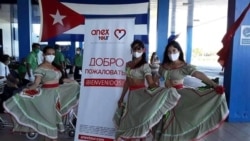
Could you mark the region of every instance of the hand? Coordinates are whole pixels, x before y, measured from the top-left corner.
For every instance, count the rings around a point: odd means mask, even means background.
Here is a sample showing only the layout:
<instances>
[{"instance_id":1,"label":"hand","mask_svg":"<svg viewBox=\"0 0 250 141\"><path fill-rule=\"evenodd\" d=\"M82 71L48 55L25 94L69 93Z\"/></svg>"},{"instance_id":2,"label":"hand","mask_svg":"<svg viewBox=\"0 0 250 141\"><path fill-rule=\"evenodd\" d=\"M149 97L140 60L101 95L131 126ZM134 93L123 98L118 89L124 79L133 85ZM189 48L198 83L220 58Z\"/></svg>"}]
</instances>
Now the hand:
<instances>
[{"instance_id":1,"label":"hand","mask_svg":"<svg viewBox=\"0 0 250 141\"><path fill-rule=\"evenodd\" d=\"M18 84L20 83L20 81L17 77L17 79L15 79L15 83Z\"/></svg>"},{"instance_id":2,"label":"hand","mask_svg":"<svg viewBox=\"0 0 250 141\"><path fill-rule=\"evenodd\" d=\"M64 79L63 80L64 83L68 83L77 82L77 81L72 79L66 78Z\"/></svg>"},{"instance_id":3,"label":"hand","mask_svg":"<svg viewBox=\"0 0 250 141\"><path fill-rule=\"evenodd\" d=\"M166 80L165 85L166 88L171 88L172 86L172 84L170 80Z\"/></svg>"},{"instance_id":4,"label":"hand","mask_svg":"<svg viewBox=\"0 0 250 141\"><path fill-rule=\"evenodd\" d=\"M149 85L148 88L150 89L159 87L160 86L155 83L153 83Z\"/></svg>"},{"instance_id":5,"label":"hand","mask_svg":"<svg viewBox=\"0 0 250 141\"><path fill-rule=\"evenodd\" d=\"M223 94L225 89L224 88L223 86L219 85L214 88L217 93L219 94Z\"/></svg>"},{"instance_id":6,"label":"hand","mask_svg":"<svg viewBox=\"0 0 250 141\"><path fill-rule=\"evenodd\" d=\"M13 87L15 88L18 88L18 85L16 84L15 83Z\"/></svg>"},{"instance_id":7,"label":"hand","mask_svg":"<svg viewBox=\"0 0 250 141\"><path fill-rule=\"evenodd\" d=\"M124 100L120 98L118 102L118 107L120 107L124 106L123 101Z\"/></svg>"}]
</instances>

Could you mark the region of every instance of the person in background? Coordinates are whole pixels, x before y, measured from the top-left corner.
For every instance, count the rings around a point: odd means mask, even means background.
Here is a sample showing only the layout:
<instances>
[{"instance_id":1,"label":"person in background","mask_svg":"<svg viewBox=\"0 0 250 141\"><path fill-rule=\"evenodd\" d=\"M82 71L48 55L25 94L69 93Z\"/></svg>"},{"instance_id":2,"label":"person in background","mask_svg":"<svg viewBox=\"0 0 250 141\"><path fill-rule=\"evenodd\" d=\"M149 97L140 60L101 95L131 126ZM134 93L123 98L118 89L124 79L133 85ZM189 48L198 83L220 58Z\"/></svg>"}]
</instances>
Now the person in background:
<instances>
[{"instance_id":1,"label":"person in background","mask_svg":"<svg viewBox=\"0 0 250 141\"><path fill-rule=\"evenodd\" d=\"M197 70L195 66L186 63L184 59L184 55L182 50L180 44L174 40L171 40L167 45L165 49L163 61L159 69L160 76L164 78L165 87L170 88L175 88L181 97L174 109L166 113L160 122L155 126L154 131L154 140L161 141L179 141L198 140L219 127L227 117L229 113L224 91L224 88L213 81L209 78L203 73ZM183 85L185 76L191 76L201 80L205 83L211 87L203 90L192 88L187 88Z\"/></svg>"},{"instance_id":2,"label":"person in background","mask_svg":"<svg viewBox=\"0 0 250 141\"><path fill-rule=\"evenodd\" d=\"M65 77L66 79L67 75L65 64L65 57L63 53L60 51L62 51L61 46L56 44L54 47L55 51L55 58L53 62L53 66L54 65L58 68L59 68L62 73L63 77Z\"/></svg>"},{"instance_id":3,"label":"person in background","mask_svg":"<svg viewBox=\"0 0 250 141\"><path fill-rule=\"evenodd\" d=\"M178 102L180 96L175 89L171 88L160 87L154 83L152 76L151 69L148 63L147 64L145 49L143 42L139 40L134 40L131 45L132 60L127 62L125 70L127 76L122 90L121 95L118 101L118 108L113 118L117 128L115 137L119 140L120 139L124 139L127 141L135 140L137 138L141 141L145 141L148 134L156 124L160 121L164 114L173 108ZM124 98L128 91L128 98L126 102ZM145 86L145 81L147 82L147 86Z\"/></svg>"},{"instance_id":4,"label":"person in background","mask_svg":"<svg viewBox=\"0 0 250 141\"><path fill-rule=\"evenodd\" d=\"M55 51L53 47L47 46L43 49L44 60L42 64L34 71L35 80L33 84L22 90L22 92L13 96L3 103L6 112L13 116L13 132L36 132L41 135L45 137L44 140L47 141L57 141L58 137L58 132L62 132L65 130L64 127L63 116L70 112L73 107L77 106L80 90L80 86L76 81L69 79L63 79L63 84L59 85L59 80L62 75L60 71L56 67L52 65L52 63L55 57Z\"/></svg>"},{"instance_id":5,"label":"person in background","mask_svg":"<svg viewBox=\"0 0 250 141\"><path fill-rule=\"evenodd\" d=\"M158 72L160 65L160 61L156 53L157 52L153 52L151 57L150 60L150 65L152 72L152 76L155 82L157 82L157 85L158 84L160 83L158 82L157 81L158 77Z\"/></svg>"},{"instance_id":6,"label":"person in background","mask_svg":"<svg viewBox=\"0 0 250 141\"><path fill-rule=\"evenodd\" d=\"M27 72L25 78L26 79L32 82L34 81L34 77L33 72L38 66L38 55L40 48L40 44L36 43L33 43L32 46L32 50L28 55L26 59L26 66Z\"/></svg>"},{"instance_id":7,"label":"person in background","mask_svg":"<svg viewBox=\"0 0 250 141\"><path fill-rule=\"evenodd\" d=\"M3 92L0 96L0 112L2 112L4 111L2 106L2 102L7 100L9 98L13 96L15 89L16 91L19 87L20 80L16 77L11 74L13 73L10 73L10 70L8 66L10 62L10 56L6 54L3 54L0 58L0 78L2 83L6 83L6 86L5 84Z\"/></svg>"},{"instance_id":8,"label":"person in background","mask_svg":"<svg viewBox=\"0 0 250 141\"><path fill-rule=\"evenodd\" d=\"M81 48L77 48L76 50L76 54L74 58L74 65L73 67L74 79L78 81L81 79L81 73L82 69L83 57Z\"/></svg>"},{"instance_id":9,"label":"person in background","mask_svg":"<svg viewBox=\"0 0 250 141\"><path fill-rule=\"evenodd\" d=\"M19 75L20 80L23 86L24 85L25 85L29 83L29 81L25 79L25 74L27 73L26 60L24 57L22 60L21 58L21 61L17 69L17 71Z\"/></svg>"},{"instance_id":10,"label":"person in background","mask_svg":"<svg viewBox=\"0 0 250 141\"><path fill-rule=\"evenodd\" d=\"M38 62L37 60L38 64L38 65L42 64L44 59L43 57L43 53L41 49L41 46L39 44L39 52L37 54L37 58Z\"/></svg>"}]
</instances>

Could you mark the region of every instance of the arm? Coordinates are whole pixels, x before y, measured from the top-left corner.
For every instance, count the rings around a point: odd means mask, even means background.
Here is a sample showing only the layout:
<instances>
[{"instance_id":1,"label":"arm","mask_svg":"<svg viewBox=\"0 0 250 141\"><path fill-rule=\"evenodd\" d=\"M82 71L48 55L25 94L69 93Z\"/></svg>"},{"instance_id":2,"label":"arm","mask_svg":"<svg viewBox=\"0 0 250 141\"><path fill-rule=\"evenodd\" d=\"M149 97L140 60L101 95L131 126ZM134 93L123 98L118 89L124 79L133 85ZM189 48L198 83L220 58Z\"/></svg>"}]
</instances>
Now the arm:
<instances>
[{"instance_id":1,"label":"arm","mask_svg":"<svg viewBox=\"0 0 250 141\"><path fill-rule=\"evenodd\" d=\"M19 80L20 79L16 78L10 74L7 76L7 81L8 79L7 84L11 87L13 87L18 88Z\"/></svg>"},{"instance_id":2,"label":"arm","mask_svg":"<svg viewBox=\"0 0 250 141\"><path fill-rule=\"evenodd\" d=\"M61 54L60 57L60 64L62 68L63 72L65 68L65 58L63 54Z\"/></svg>"},{"instance_id":3,"label":"arm","mask_svg":"<svg viewBox=\"0 0 250 141\"><path fill-rule=\"evenodd\" d=\"M169 79L165 81L164 86L167 88L169 88L173 86L173 85Z\"/></svg>"},{"instance_id":4,"label":"arm","mask_svg":"<svg viewBox=\"0 0 250 141\"><path fill-rule=\"evenodd\" d=\"M31 77L31 71L30 73L31 66L30 65L32 61L31 58L32 60L31 54L29 54L26 59L26 69L29 77Z\"/></svg>"},{"instance_id":5,"label":"arm","mask_svg":"<svg viewBox=\"0 0 250 141\"><path fill-rule=\"evenodd\" d=\"M63 62L61 62L61 66L63 71L65 71L65 67L66 69L65 64L64 62Z\"/></svg>"},{"instance_id":6,"label":"arm","mask_svg":"<svg viewBox=\"0 0 250 141\"><path fill-rule=\"evenodd\" d=\"M217 84L209 78L203 73L199 71L195 71L192 75L192 76L197 78L203 81L207 84L215 88L216 87L219 85Z\"/></svg>"},{"instance_id":7,"label":"arm","mask_svg":"<svg viewBox=\"0 0 250 141\"><path fill-rule=\"evenodd\" d=\"M73 64L72 68L73 74L75 71L76 61L76 57L75 56L73 62L72 66Z\"/></svg>"},{"instance_id":8,"label":"arm","mask_svg":"<svg viewBox=\"0 0 250 141\"><path fill-rule=\"evenodd\" d=\"M39 85L41 81L42 76L38 75L36 75L35 78L34 82L30 87L29 85L28 89L36 89Z\"/></svg>"},{"instance_id":9,"label":"arm","mask_svg":"<svg viewBox=\"0 0 250 141\"><path fill-rule=\"evenodd\" d=\"M14 77L11 73L7 76L7 79L16 84L20 83L19 82L19 78Z\"/></svg>"},{"instance_id":10,"label":"arm","mask_svg":"<svg viewBox=\"0 0 250 141\"><path fill-rule=\"evenodd\" d=\"M158 85L159 87L160 83L160 76L157 74L152 76L154 83Z\"/></svg>"},{"instance_id":11,"label":"arm","mask_svg":"<svg viewBox=\"0 0 250 141\"><path fill-rule=\"evenodd\" d=\"M124 106L122 104L125 96L128 90L129 86L127 78L126 79L124 83L122 93L118 102L118 105L119 107Z\"/></svg>"},{"instance_id":12,"label":"arm","mask_svg":"<svg viewBox=\"0 0 250 141\"><path fill-rule=\"evenodd\" d=\"M27 61L26 66L27 72L29 77L31 77L30 69L30 65Z\"/></svg>"},{"instance_id":13,"label":"arm","mask_svg":"<svg viewBox=\"0 0 250 141\"><path fill-rule=\"evenodd\" d=\"M156 83L153 79L152 75L146 75L146 79L149 86L148 87L149 89L152 88L158 87Z\"/></svg>"},{"instance_id":14,"label":"arm","mask_svg":"<svg viewBox=\"0 0 250 141\"><path fill-rule=\"evenodd\" d=\"M5 76L5 69L1 64L0 66L0 79L2 79L6 80L7 78Z\"/></svg>"},{"instance_id":15,"label":"arm","mask_svg":"<svg viewBox=\"0 0 250 141\"><path fill-rule=\"evenodd\" d=\"M71 79L65 78L63 80L64 83L76 82L76 81Z\"/></svg>"}]
</instances>

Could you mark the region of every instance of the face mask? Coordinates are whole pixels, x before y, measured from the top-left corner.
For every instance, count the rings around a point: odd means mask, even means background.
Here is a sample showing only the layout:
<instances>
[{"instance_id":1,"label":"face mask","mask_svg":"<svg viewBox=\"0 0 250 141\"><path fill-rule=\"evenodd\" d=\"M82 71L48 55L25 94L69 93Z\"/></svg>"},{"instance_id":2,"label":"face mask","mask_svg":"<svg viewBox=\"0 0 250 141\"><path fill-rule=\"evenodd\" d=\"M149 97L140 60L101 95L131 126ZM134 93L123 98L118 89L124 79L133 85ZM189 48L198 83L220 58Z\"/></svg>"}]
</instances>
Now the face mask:
<instances>
[{"instance_id":1,"label":"face mask","mask_svg":"<svg viewBox=\"0 0 250 141\"><path fill-rule=\"evenodd\" d=\"M143 52L138 53L140 52L133 52L133 56L136 58L138 58L142 56Z\"/></svg>"},{"instance_id":2,"label":"face mask","mask_svg":"<svg viewBox=\"0 0 250 141\"><path fill-rule=\"evenodd\" d=\"M46 61L50 63L52 63L54 60L55 56L53 55L46 55L45 58Z\"/></svg>"},{"instance_id":3,"label":"face mask","mask_svg":"<svg viewBox=\"0 0 250 141\"><path fill-rule=\"evenodd\" d=\"M80 54L80 51L76 51L76 54Z\"/></svg>"},{"instance_id":4,"label":"face mask","mask_svg":"<svg viewBox=\"0 0 250 141\"><path fill-rule=\"evenodd\" d=\"M35 49L34 52L37 53L39 52L39 49Z\"/></svg>"},{"instance_id":5,"label":"face mask","mask_svg":"<svg viewBox=\"0 0 250 141\"><path fill-rule=\"evenodd\" d=\"M58 49L58 52L61 52L61 49Z\"/></svg>"},{"instance_id":6,"label":"face mask","mask_svg":"<svg viewBox=\"0 0 250 141\"><path fill-rule=\"evenodd\" d=\"M178 60L179 56L179 52L174 54L169 54L168 56L171 61L175 61Z\"/></svg>"}]
</instances>

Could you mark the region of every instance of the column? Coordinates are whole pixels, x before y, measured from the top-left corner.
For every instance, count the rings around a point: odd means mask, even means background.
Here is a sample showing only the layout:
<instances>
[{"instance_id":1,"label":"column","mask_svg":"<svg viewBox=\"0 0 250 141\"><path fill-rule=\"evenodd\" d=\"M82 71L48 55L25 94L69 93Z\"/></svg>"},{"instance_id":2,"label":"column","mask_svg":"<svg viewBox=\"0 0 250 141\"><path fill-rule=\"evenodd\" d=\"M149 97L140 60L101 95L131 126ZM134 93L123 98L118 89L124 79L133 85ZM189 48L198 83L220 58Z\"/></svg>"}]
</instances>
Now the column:
<instances>
[{"instance_id":1,"label":"column","mask_svg":"<svg viewBox=\"0 0 250 141\"><path fill-rule=\"evenodd\" d=\"M157 40L156 38L157 44L157 54L160 60L163 60L163 57L166 45L167 45L168 34L169 12L169 0L158 0L157 19Z\"/></svg>"},{"instance_id":2,"label":"column","mask_svg":"<svg viewBox=\"0 0 250 141\"><path fill-rule=\"evenodd\" d=\"M192 51L192 42L193 38L192 40L193 34L193 20L194 4L194 0L188 0L188 9L187 24L187 43L186 47L187 45L186 52L186 62L190 64L191 63Z\"/></svg>"},{"instance_id":3,"label":"column","mask_svg":"<svg viewBox=\"0 0 250 141\"><path fill-rule=\"evenodd\" d=\"M231 51L229 57L229 62L225 68L224 81L224 85L226 88L226 94L229 106L230 112L228 120L230 122L250 122L250 106L249 102L250 96L250 89L249 85L250 81L250 65L247 63L250 59L250 36L249 38L250 32L250 9L246 16L237 30L231 43L230 49ZM249 0L229 0L228 17L228 27L230 27L233 23L239 17L242 12L247 6L249 4Z\"/></svg>"},{"instance_id":4,"label":"column","mask_svg":"<svg viewBox=\"0 0 250 141\"><path fill-rule=\"evenodd\" d=\"M31 1L29 0L17 0L17 4L18 22L18 32L19 50L19 60L26 57L30 51L31 47L31 12L32 7L31 6Z\"/></svg>"}]
</instances>

